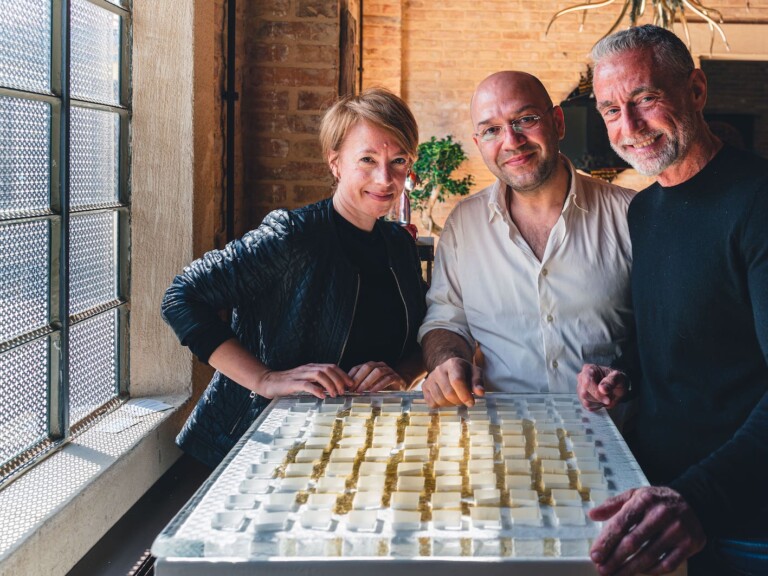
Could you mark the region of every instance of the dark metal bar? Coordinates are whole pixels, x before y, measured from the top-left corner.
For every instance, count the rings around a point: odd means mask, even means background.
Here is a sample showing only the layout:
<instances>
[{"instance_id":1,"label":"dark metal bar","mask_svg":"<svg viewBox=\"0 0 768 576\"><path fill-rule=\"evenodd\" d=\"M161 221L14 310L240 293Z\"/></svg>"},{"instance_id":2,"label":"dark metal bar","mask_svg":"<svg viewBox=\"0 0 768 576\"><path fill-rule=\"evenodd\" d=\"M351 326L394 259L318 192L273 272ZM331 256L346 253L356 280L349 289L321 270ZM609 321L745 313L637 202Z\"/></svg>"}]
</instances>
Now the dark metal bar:
<instances>
[{"instance_id":1,"label":"dark metal bar","mask_svg":"<svg viewBox=\"0 0 768 576\"><path fill-rule=\"evenodd\" d=\"M363 20L364 16L364 7L363 9L364 0L359 0L359 15L358 19L359 27L359 44L358 81L359 87L358 91L360 94L363 90L363 38L364 24Z\"/></svg>"},{"instance_id":2,"label":"dark metal bar","mask_svg":"<svg viewBox=\"0 0 768 576\"><path fill-rule=\"evenodd\" d=\"M70 175L70 78L71 0L61 0L60 75L60 94L61 100L59 146L59 187L60 220L59 273L59 308L58 312L60 327L58 346L52 348L52 354L58 355L58 386L51 388L51 436L55 439L66 439L69 434L69 316L69 279Z\"/></svg>"},{"instance_id":3,"label":"dark metal bar","mask_svg":"<svg viewBox=\"0 0 768 576\"><path fill-rule=\"evenodd\" d=\"M235 130L235 107L239 96L236 90L235 82L236 78L235 69L236 47L236 0L227 0L227 53L226 76L226 149L225 153L226 175L226 204L225 227L227 243L235 237Z\"/></svg>"}]
</instances>

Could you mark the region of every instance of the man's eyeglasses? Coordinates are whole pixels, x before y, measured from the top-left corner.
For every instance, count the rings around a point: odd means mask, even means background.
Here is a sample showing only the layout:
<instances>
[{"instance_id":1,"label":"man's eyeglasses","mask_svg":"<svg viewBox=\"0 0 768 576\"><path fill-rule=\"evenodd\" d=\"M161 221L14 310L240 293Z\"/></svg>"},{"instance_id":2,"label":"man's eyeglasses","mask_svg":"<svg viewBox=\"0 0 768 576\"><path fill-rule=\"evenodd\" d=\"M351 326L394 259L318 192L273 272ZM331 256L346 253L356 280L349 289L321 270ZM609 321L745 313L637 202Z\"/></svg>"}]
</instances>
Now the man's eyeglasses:
<instances>
[{"instance_id":1,"label":"man's eyeglasses","mask_svg":"<svg viewBox=\"0 0 768 576\"><path fill-rule=\"evenodd\" d=\"M506 126L511 128L514 133L521 134L536 127L542 118L540 115L530 114L510 121L505 124L493 125L487 127L475 134L482 142L490 142L495 141L504 136ZM544 112L546 113L554 108L550 107Z\"/></svg>"}]
</instances>

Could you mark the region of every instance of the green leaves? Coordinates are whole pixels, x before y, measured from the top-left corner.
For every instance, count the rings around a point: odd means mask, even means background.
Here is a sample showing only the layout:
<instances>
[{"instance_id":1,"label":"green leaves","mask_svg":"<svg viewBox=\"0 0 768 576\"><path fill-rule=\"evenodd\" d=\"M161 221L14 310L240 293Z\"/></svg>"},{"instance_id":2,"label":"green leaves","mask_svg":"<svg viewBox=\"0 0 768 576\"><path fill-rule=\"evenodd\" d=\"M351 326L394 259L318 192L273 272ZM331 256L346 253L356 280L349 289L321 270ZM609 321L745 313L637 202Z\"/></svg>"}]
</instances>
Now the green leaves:
<instances>
[{"instance_id":1,"label":"green leaves","mask_svg":"<svg viewBox=\"0 0 768 576\"><path fill-rule=\"evenodd\" d=\"M448 197L454 195L467 195L474 182L473 175L468 175L461 179L452 179L451 175L467 157L460 143L453 141L452 136L448 135L438 141L434 136L427 142L421 143L418 148L418 159L414 165L413 170L421 181L410 193L411 206L413 210L422 211L428 208L430 197L441 203Z\"/></svg>"}]
</instances>

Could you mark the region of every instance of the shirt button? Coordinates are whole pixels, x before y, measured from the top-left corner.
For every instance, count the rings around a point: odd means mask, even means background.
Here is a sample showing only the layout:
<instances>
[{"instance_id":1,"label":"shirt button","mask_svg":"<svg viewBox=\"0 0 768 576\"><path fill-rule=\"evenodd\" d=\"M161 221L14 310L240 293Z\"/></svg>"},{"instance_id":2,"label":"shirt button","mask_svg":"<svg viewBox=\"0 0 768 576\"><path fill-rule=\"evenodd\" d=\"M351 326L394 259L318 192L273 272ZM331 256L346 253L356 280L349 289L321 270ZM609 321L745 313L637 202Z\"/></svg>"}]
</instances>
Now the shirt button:
<instances>
[{"instance_id":1,"label":"shirt button","mask_svg":"<svg viewBox=\"0 0 768 576\"><path fill-rule=\"evenodd\" d=\"M559 368L558 367L558 361L556 360L555 359L552 363L552 367L555 369Z\"/></svg>"},{"instance_id":2,"label":"shirt button","mask_svg":"<svg viewBox=\"0 0 768 576\"><path fill-rule=\"evenodd\" d=\"M542 276L545 276L545 278L548 274L548 269L544 268L543 268L541 272Z\"/></svg>"},{"instance_id":3,"label":"shirt button","mask_svg":"<svg viewBox=\"0 0 768 576\"><path fill-rule=\"evenodd\" d=\"M550 323L553 322L554 319L552 315L547 315L546 320L546 321Z\"/></svg>"}]
</instances>

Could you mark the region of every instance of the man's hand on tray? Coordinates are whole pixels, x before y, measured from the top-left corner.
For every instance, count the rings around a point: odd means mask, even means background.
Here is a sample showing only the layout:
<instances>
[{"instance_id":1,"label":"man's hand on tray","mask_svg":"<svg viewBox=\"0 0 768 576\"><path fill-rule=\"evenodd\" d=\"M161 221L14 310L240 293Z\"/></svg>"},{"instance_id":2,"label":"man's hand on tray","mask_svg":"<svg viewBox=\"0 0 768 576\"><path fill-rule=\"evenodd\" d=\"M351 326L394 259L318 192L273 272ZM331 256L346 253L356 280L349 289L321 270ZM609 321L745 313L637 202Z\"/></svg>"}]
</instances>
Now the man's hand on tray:
<instances>
[{"instance_id":1,"label":"man's hand on tray","mask_svg":"<svg viewBox=\"0 0 768 576\"><path fill-rule=\"evenodd\" d=\"M474 396L485 396L482 372L481 368L461 358L450 358L435 368L427 377L422 387L424 398L430 407L435 407L459 405L473 406L475 402Z\"/></svg>"}]
</instances>

